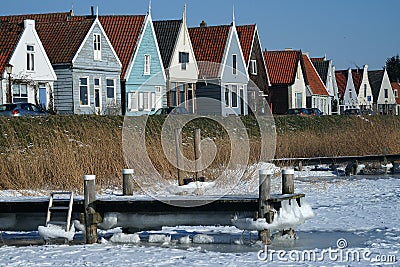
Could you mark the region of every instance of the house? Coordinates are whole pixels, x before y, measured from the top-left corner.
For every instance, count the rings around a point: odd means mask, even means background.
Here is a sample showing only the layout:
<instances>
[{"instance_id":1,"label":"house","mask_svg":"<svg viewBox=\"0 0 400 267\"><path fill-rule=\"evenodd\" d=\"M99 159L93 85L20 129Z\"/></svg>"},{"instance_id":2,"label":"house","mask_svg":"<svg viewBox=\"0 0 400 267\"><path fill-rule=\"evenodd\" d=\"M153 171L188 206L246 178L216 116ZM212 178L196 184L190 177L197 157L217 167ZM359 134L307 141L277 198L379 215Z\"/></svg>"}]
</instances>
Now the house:
<instances>
[{"instance_id":1,"label":"house","mask_svg":"<svg viewBox=\"0 0 400 267\"><path fill-rule=\"evenodd\" d=\"M383 115L392 114L392 115L396 114L396 106L397 104L394 92L391 86L391 82L390 81L386 69L382 70L376 70L368 72L369 81L371 85L373 97L374 109L377 114L385 114Z\"/></svg>"},{"instance_id":2,"label":"house","mask_svg":"<svg viewBox=\"0 0 400 267\"><path fill-rule=\"evenodd\" d=\"M251 25L245 25L237 26L237 30L245 62L247 67L247 71L250 78L250 81L247 87L248 93L247 100L248 98L248 104L250 109L249 112L264 112L264 101L263 103L264 96L268 95L268 88L270 84L268 73L264 60L262 47L259 36L258 29L256 23Z\"/></svg>"},{"instance_id":3,"label":"house","mask_svg":"<svg viewBox=\"0 0 400 267\"><path fill-rule=\"evenodd\" d=\"M146 15L108 16L100 16L99 19L103 26L113 46L122 63L121 79L122 93L123 113L130 116L137 116L149 114L153 110L160 108L166 105L165 89L166 85L166 79L163 62L159 48L150 11Z\"/></svg>"},{"instance_id":4,"label":"house","mask_svg":"<svg viewBox=\"0 0 400 267\"><path fill-rule=\"evenodd\" d=\"M302 54L303 70L307 89L306 98L306 104L307 108L317 108L327 115L331 115L331 100L332 96L330 96L325 85L322 81L319 75L311 61L307 53Z\"/></svg>"},{"instance_id":5,"label":"house","mask_svg":"<svg viewBox=\"0 0 400 267\"><path fill-rule=\"evenodd\" d=\"M364 65L362 69L353 69L352 72L355 89L357 93L358 99L357 99L359 107L361 111L366 110L372 110L373 108L372 103L373 105L373 100L372 98L373 96L371 87L368 76L369 76L368 71L368 65Z\"/></svg>"},{"instance_id":6,"label":"house","mask_svg":"<svg viewBox=\"0 0 400 267\"><path fill-rule=\"evenodd\" d=\"M27 102L39 104L46 109L53 110L53 99L54 83L58 78L51 64L48 56L43 46L41 38L39 38L34 20L27 19L17 22L8 17L7 21L2 16L0 26L0 71L2 78L0 82L1 86L1 103L20 102ZM7 63L13 65L12 72L8 75L6 68Z\"/></svg>"},{"instance_id":7,"label":"house","mask_svg":"<svg viewBox=\"0 0 400 267\"><path fill-rule=\"evenodd\" d=\"M348 109L352 109L359 108L357 95L353 79L353 74L351 69L347 69L349 70L339 70L335 71L335 75L338 87L339 97L339 114L343 114L344 110ZM355 76L358 78L361 76ZM359 80L358 83L359 85Z\"/></svg>"},{"instance_id":8,"label":"house","mask_svg":"<svg viewBox=\"0 0 400 267\"><path fill-rule=\"evenodd\" d=\"M306 108L306 94L307 90L302 65L302 51L291 50L277 51L264 51L264 56L271 84L268 97L271 109L273 114L286 114L289 108Z\"/></svg>"},{"instance_id":9,"label":"house","mask_svg":"<svg viewBox=\"0 0 400 267\"><path fill-rule=\"evenodd\" d=\"M102 26L98 18L93 15L86 19L76 19L44 22L37 25L39 35L48 54L56 74L59 78L54 87L54 92L55 108L59 114L121 114L121 96L120 83L121 63Z\"/></svg>"},{"instance_id":10,"label":"house","mask_svg":"<svg viewBox=\"0 0 400 267\"><path fill-rule=\"evenodd\" d=\"M197 112L200 114L216 114L224 116L233 115L248 115L247 96L247 86L250 79L247 70L247 66L244 58L234 19L232 25L218 26L209 26L203 21L198 28L189 28L189 32L199 69L199 78L197 84Z\"/></svg>"},{"instance_id":11,"label":"house","mask_svg":"<svg viewBox=\"0 0 400 267\"><path fill-rule=\"evenodd\" d=\"M321 58L311 58L311 61L325 86L328 93L331 97L332 101L331 106L331 113L334 114L338 114L339 100L339 95L338 88L336 80L335 72L335 68L333 64L332 60L325 59L327 58L325 57Z\"/></svg>"},{"instance_id":12,"label":"house","mask_svg":"<svg viewBox=\"0 0 400 267\"><path fill-rule=\"evenodd\" d=\"M400 115L400 98L399 94L400 90L400 83L398 82L391 82L392 90L393 88L393 93L395 97L396 101L396 115Z\"/></svg>"},{"instance_id":13,"label":"house","mask_svg":"<svg viewBox=\"0 0 400 267\"><path fill-rule=\"evenodd\" d=\"M158 44L160 51L167 80L166 84L167 106L177 106L182 105L191 113L196 113L196 85L199 72L194 52L186 22L186 5L185 5L182 19L178 20L171 20L155 21L153 22Z\"/></svg>"}]
</instances>

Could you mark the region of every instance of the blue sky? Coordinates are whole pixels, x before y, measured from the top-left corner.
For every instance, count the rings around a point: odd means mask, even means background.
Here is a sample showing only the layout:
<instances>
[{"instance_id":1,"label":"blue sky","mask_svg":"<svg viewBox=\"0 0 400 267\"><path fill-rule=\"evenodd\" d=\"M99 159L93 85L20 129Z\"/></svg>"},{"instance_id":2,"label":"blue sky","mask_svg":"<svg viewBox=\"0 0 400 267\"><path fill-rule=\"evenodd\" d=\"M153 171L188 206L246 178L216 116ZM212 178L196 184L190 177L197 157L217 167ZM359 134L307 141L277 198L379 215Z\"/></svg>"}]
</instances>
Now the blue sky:
<instances>
[{"instance_id":1,"label":"blue sky","mask_svg":"<svg viewBox=\"0 0 400 267\"><path fill-rule=\"evenodd\" d=\"M279 50L287 48L300 49L306 52L310 52L310 56L317 57L326 55L333 60L337 69L345 69L368 64L371 69L379 69L383 67L387 58L400 53L400 0L337 0L333 1L317 0L244 0L186 0L187 5L188 25L193 27L198 25L203 19L210 25L229 24L232 20L232 8L234 4L236 21L237 25L257 23L259 29L261 42L264 48L271 50ZM147 0L11 0L2 0L0 15L69 11L74 6L75 13L81 15L90 13L90 6L99 6L99 14L145 14L148 7ZM152 15L154 20L171 19L180 18L185 0L152 0Z\"/></svg>"}]
</instances>

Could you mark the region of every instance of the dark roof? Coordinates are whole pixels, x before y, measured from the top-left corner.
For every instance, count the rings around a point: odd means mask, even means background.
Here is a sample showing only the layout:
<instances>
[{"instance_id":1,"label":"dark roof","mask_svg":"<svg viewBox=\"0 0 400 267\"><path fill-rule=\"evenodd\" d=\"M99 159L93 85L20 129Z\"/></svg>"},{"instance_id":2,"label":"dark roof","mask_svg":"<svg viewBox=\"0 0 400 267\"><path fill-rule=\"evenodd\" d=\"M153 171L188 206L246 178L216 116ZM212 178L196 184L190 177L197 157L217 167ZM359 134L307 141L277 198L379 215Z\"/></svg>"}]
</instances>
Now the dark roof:
<instances>
[{"instance_id":1,"label":"dark roof","mask_svg":"<svg viewBox=\"0 0 400 267\"><path fill-rule=\"evenodd\" d=\"M158 44L165 69L169 68L170 66L172 56L179 34L180 29L182 24L182 20L165 20L161 21L154 21L153 23Z\"/></svg>"},{"instance_id":2,"label":"dark roof","mask_svg":"<svg viewBox=\"0 0 400 267\"><path fill-rule=\"evenodd\" d=\"M100 23L101 23L112 45L120 60L122 65L121 76L121 80L125 79L125 75L128 68L128 66L133 55L145 20L145 15L132 16L126 15L128 16L99 16Z\"/></svg>"},{"instance_id":3,"label":"dark roof","mask_svg":"<svg viewBox=\"0 0 400 267\"><path fill-rule=\"evenodd\" d=\"M199 76L216 77L219 70L219 66L222 62L229 33L231 26L227 25L221 26L209 26L203 27L189 28L189 32L195 55L198 64L199 70Z\"/></svg>"},{"instance_id":4,"label":"dark roof","mask_svg":"<svg viewBox=\"0 0 400 267\"><path fill-rule=\"evenodd\" d=\"M319 75L324 84L326 84L327 80L328 71L329 65L329 61L327 60L322 60L319 58L311 58L311 61Z\"/></svg>"},{"instance_id":5,"label":"dark roof","mask_svg":"<svg viewBox=\"0 0 400 267\"><path fill-rule=\"evenodd\" d=\"M236 27L238 34L242 51L246 65L248 65L250 57L253 41L255 34L256 26L257 25L254 24L250 25L246 25L238 26Z\"/></svg>"},{"instance_id":6,"label":"dark roof","mask_svg":"<svg viewBox=\"0 0 400 267\"><path fill-rule=\"evenodd\" d=\"M93 24L94 20L89 20L63 21L43 23L37 23L36 28L41 41L52 64L67 63L71 63L74 57Z\"/></svg>"},{"instance_id":7,"label":"dark roof","mask_svg":"<svg viewBox=\"0 0 400 267\"><path fill-rule=\"evenodd\" d=\"M374 101L375 103L378 99L380 90L384 74L384 70L376 70L372 71L368 71L368 77L372 92Z\"/></svg>"},{"instance_id":8,"label":"dark roof","mask_svg":"<svg viewBox=\"0 0 400 267\"><path fill-rule=\"evenodd\" d=\"M312 92L312 94L319 95L329 96L329 95L324 84L320 78L311 61L307 55L302 55L303 63L304 70L306 74L305 76L307 80L306 79L306 84L308 84Z\"/></svg>"},{"instance_id":9,"label":"dark roof","mask_svg":"<svg viewBox=\"0 0 400 267\"><path fill-rule=\"evenodd\" d=\"M5 65L9 62L17 44L18 44L21 35L24 29L22 25L21 24L13 23L0 23L0 73L2 74L3 73L5 69Z\"/></svg>"},{"instance_id":10,"label":"dark roof","mask_svg":"<svg viewBox=\"0 0 400 267\"><path fill-rule=\"evenodd\" d=\"M343 99L344 93L346 88L348 76L348 70L339 70L335 71L335 76L338 88L340 98Z\"/></svg>"},{"instance_id":11,"label":"dark roof","mask_svg":"<svg viewBox=\"0 0 400 267\"><path fill-rule=\"evenodd\" d=\"M355 89L358 95L362 82L363 78L363 74L364 70L362 69L352 69L352 76Z\"/></svg>"},{"instance_id":12,"label":"dark roof","mask_svg":"<svg viewBox=\"0 0 400 267\"><path fill-rule=\"evenodd\" d=\"M280 84L290 85L294 83L297 70L298 63L301 59L301 55L302 55L301 51L293 50L287 50L283 51L264 51L264 58L269 74L271 85Z\"/></svg>"}]
</instances>

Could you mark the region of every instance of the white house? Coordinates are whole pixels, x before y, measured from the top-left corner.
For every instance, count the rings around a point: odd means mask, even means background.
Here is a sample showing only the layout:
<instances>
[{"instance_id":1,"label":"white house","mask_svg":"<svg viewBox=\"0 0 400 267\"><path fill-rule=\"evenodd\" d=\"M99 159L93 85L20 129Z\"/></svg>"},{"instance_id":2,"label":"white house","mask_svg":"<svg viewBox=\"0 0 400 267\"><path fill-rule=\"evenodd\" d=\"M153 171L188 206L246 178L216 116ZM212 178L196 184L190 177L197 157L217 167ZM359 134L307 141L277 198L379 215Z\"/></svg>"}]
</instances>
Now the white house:
<instances>
[{"instance_id":1,"label":"white house","mask_svg":"<svg viewBox=\"0 0 400 267\"><path fill-rule=\"evenodd\" d=\"M381 114L396 114L396 104L397 106L396 98L389 79L386 69L382 70L377 70L368 72L369 79L372 89L375 112Z\"/></svg>"},{"instance_id":2,"label":"white house","mask_svg":"<svg viewBox=\"0 0 400 267\"><path fill-rule=\"evenodd\" d=\"M9 86L9 77L5 67L7 63L13 65L11 76L12 91L11 102L28 102L42 105L46 109L52 109L54 104L53 86L54 82L57 78L52 66L36 30L34 20L24 20L23 24L15 23L0 23L0 39L6 38L9 42L0 42L0 51L4 51L1 56L0 63L0 69L3 79L1 82L1 102L4 103L10 102L10 96L8 96Z\"/></svg>"},{"instance_id":3,"label":"white house","mask_svg":"<svg viewBox=\"0 0 400 267\"><path fill-rule=\"evenodd\" d=\"M358 75L359 76L358 80L360 81L356 87L356 91L358 92L358 99L357 97L358 104L361 110L371 109L372 111L373 107L372 105L373 103L373 98L372 91L368 76L368 65L364 65L363 70L352 70L353 75L354 77Z\"/></svg>"},{"instance_id":4,"label":"white house","mask_svg":"<svg viewBox=\"0 0 400 267\"><path fill-rule=\"evenodd\" d=\"M338 86L339 92L340 106L339 104L340 110L341 114L344 110L349 109L359 108L358 102L358 98L357 94L353 80L352 69L347 69L349 70L340 70L335 72L337 84Z\"/></svg>"}]
</instances>

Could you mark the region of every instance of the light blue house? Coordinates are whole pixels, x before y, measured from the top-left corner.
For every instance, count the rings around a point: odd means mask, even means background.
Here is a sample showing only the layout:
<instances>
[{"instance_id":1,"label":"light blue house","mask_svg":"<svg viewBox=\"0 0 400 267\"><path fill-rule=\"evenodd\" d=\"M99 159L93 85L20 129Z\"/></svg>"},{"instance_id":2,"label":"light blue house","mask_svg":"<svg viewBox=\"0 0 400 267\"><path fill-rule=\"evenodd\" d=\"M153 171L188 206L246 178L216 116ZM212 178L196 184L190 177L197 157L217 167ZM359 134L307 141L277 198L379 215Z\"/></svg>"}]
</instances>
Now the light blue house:
<instances>
[{"instance_id":1,"label":"light blue house","mask_svg":"<svg viewBox=\"0 0 400 267\"><path fill-rule=\"evenodd\" d=\"M165 90L166 84L166 78L150 12L145 16L101 16L100 20L104 26L106 33L108 33L112 44L121 60L123 66L122 68L121 79L123 95L123 110L126 115L131 116L138 116L148 114L153 110L163 107L166 102Z\"/></svg>"}]
</instances>

